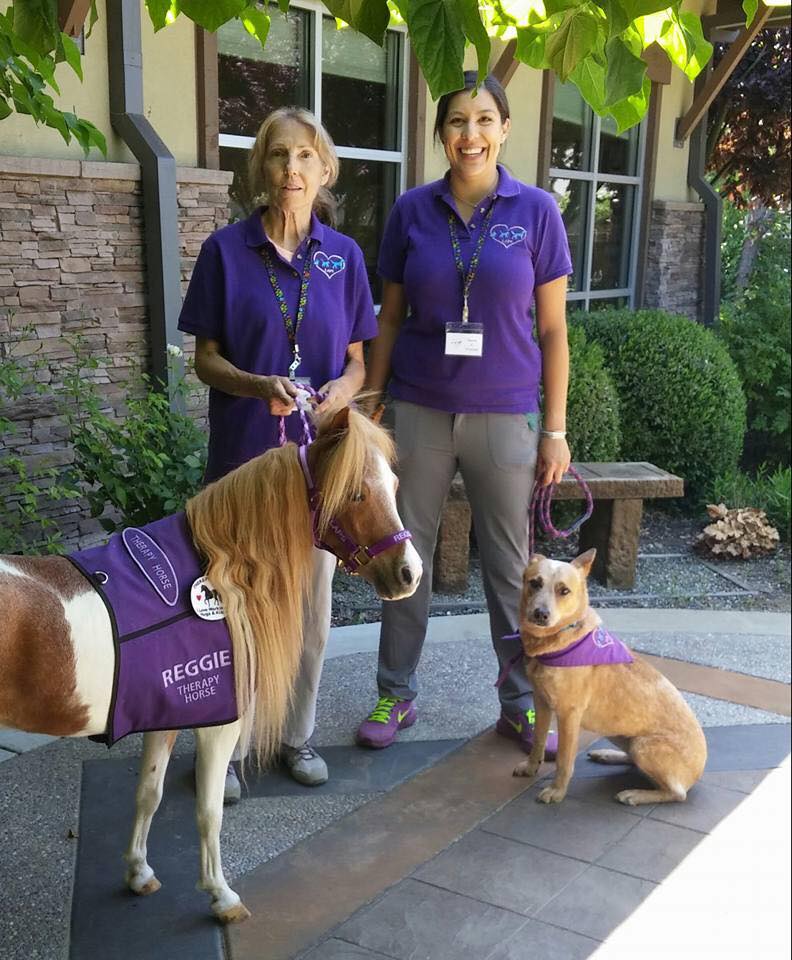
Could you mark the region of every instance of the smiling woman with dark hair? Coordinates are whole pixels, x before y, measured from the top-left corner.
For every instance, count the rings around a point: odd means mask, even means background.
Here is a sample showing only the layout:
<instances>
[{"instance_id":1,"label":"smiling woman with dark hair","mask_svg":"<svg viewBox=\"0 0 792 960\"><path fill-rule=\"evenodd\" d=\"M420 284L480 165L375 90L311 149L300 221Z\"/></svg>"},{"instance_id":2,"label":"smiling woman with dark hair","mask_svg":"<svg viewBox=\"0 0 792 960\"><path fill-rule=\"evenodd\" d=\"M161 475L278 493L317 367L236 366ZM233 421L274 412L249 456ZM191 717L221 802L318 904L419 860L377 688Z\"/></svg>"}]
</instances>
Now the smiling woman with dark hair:
<instances>
[{"instance_id":1,"label":"smiling woman with dark hair","mask_svg":"<svg viewBox=\"0 0 792 960\"><path fill-rule=\"evenodd\" d=\"M301 383L324 395L316 411L329 412L346 405L359 390L364 378L363 342L376 334L376 320L362 253L355 241L331 228L335 203L329 189L338 176L338 160L332 140L317 119L305 109L290 107L275 111L261 125L250 158L250 186L265 202L246 219L219 230L206 240L198 257L180 317L179 329L196 335L196 373L209 387L209 450L206 481L212 481L279 443L279 418L285 416L287 439L302 440L302 418L292 416ZM315 550L313 597L304 614L304 653L280 755L294 778L311 786L327 780L327 766L308 742L314 727L316 700L330 622L330 606L334 559L329 553ZM229 769L227 797L239 798L239 786L233 769Z\"/></svg>"},{"instance_id":2,"label":"smiling woman with dark hair","mask_svg":"<svg viewBox=\"0 0 792 960\"><path fill-rule=\"evenodd\" d=\"M442 144L450 168L443 179L406 192L390 212L378 264L384 284L378 336L370 348L367 387L380 394L389 382L395 410L400 510L424 564L424 580L411 598L383 606L378 675L379 701L358 732L358 742L369 747L388 747L401 729L415 722L416 672L427 628L433 555L442 506L457 468L462 473L473 514L495 650L504 679L499 688L501 710L496 729L529 751L532 744L532 694L521 667L507 668L520 644L503 638L516 627L522 574L527 560L527 525L532 486L560 480L571 459L565 435L568 358L565 315L566 279L572 268L563 223L553 198L545 191L517 182L497 160L512 126L505 90L492 76L476 91L476 73L468 72L463 89L443 96L438 103L435 136ZM464 694L460 692L458 709L464 710ZM540 384L545 396L540 415Z\"/></svg>"}]
</instances>

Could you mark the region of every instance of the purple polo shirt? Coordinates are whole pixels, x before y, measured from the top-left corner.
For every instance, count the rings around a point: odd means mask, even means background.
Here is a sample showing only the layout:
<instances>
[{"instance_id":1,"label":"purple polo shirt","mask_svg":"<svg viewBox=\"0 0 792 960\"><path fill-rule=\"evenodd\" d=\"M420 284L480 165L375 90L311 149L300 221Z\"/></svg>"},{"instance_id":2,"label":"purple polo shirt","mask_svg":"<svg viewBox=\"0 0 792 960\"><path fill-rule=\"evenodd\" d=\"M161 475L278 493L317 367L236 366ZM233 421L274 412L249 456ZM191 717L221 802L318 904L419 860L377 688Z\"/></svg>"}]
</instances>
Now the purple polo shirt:
<instances>
[{"instance_id":1,"label":"purple polo shirt","mask_svg":"<svg viewBox=\"0 0 792 960\"><path fill-rule=\"evenodd\" d=\"M573 272L563 221L554 199L546 191L519 183L500 165L493 212L481 250L479 265L469 293L470 321L484 324L483 356L479 358L444 356L446 323L462 321L462 279L455 265L447 216L453 211L463 264L467 271L485 220L489 198L478 205L469 228L456 213L447 178L408 191L398 198L387 222L378 265L381 277L404 285L409 309L393 350L390 392L396 398L451 412L488 412L521 413L538 411L542 356L532 333L534 288Z\"/></svg>"},{"instance_id":2,"label":"purple polo shirt","mask_svg":"<svg viewBox=\"0 0 792 960\"><path fill-rule=\"evenodd\" d=\"M309 233L296 252L292 265L282 259L264 233L260 208L248 218L218 230L204 242L194 268L178 324L180 330L219 342L222 355L239 369L256 374L287 376L292 357L284 322L260 251L266 244L291 317L295 320L305 256L310 256L312 264L305 313L297 336L302 360L296 375L309 378L314 389L341 375L346 364L346 350L350 343L370 339L377 335L377 324L362 253L355 241L323 224L313 215ZM211 387L209 395L210 436L206 481L212 481L278 443L278 418L271 415L265 400L231 396ZM286 419L287 438L301 440L303 424L296 413Z\"/></svg>"}]
</instances>

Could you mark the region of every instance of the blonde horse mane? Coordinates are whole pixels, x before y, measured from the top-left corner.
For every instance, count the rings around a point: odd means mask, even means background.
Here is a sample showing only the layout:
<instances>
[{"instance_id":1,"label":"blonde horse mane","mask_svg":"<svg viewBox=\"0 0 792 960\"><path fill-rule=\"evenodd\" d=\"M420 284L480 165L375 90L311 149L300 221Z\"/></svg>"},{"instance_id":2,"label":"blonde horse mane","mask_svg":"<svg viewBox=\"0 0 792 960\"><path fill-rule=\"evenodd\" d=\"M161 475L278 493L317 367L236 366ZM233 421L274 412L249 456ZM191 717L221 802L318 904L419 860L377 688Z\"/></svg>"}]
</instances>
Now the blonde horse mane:
<instances>
[{"instance_id":1,"label":"blonde horse mane","mask_svg":"<svg viewBox=\"0 0 792 960\"><path fill-rule=\"evenodd\" d=\"M303 648L303 602L310 588L312 569L312 531L305 483L295 445L289 444L260 455L204 489L187 503L186 510L196 548L207 560L207 576L222 598L234 652L237 706L242 724L240 743L243 758L251 750L262 765L271 760L279 748ZM335 421L315 441L321 450L319 474L315 479L323 489L317 523L321 535L330 521L361 487L367 454L372 447L392 462L394 445L386 432L361 414L350 409L347 428L336 429Z\"/></svg>"}]
</instances>

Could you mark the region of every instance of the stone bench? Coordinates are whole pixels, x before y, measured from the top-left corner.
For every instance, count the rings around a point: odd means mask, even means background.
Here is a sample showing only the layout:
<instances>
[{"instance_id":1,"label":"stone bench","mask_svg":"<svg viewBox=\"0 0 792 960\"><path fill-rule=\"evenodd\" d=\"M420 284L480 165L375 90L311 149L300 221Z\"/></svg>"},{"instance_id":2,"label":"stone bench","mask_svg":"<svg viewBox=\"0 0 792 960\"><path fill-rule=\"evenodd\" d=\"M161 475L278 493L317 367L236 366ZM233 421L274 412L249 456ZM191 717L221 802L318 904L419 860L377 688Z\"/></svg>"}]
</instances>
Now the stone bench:
<instances>
[{"instance_id":1,"label":"stone bench","mask_svg":"<svg viewBox=\"0 0 792 960\"><path fill-rule=\"evenodd\" d=\"M578 532L581 553L594 546L598 554L591 574L610 588L630 589L634 584L643 503L645 499L678 497L684 494L684 480L647 462L620 462L616 463L574 463L575 467L589 486L594 500L594 513ZM458 473L453 482L442 515L434 561L433 589L443 592L462 592L467 587L469 551L470 511L461 477ZM583 500L583 494L574 477L566 475L554 493L554 501Z\"/></svg>"}]
</instances>

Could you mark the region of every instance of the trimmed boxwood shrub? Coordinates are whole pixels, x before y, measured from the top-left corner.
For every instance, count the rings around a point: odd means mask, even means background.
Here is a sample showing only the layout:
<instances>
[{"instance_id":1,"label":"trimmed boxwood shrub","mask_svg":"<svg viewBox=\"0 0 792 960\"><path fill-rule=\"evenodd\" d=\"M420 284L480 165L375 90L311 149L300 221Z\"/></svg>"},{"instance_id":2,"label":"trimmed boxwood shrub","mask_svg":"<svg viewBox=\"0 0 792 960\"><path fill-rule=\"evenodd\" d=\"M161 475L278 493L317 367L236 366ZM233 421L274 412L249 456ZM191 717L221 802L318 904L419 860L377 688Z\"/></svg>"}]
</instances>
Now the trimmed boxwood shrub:
<instances>
[{"instance_id":1,"label":"trimmed boxwood shrub","mask_svg":"<svg viewBox=\"0 0 792 960\"><path fill-rule=\"evenodd\" d=\"M648 461L685 478L687 498L696 503L704 497L715 477L736 468L742 451L746 425L746 403L738 372L725 347L710 330L686 318L655 310L607 310L578 315L573 322L582 325L589 339L601 344L618 393L621 407L622 456L625 460Z\"/></svg>"},{"instance_id":2,"label":"trimmed boxwood shrub","mask_svg":"<svg viewBox=\"0 0 792 960\"><path fill-rule=\"evenodd\" d=\"M618 459L620 453L621 437L618 394L612 379L606 368L602 349L597 343L588 343L583 327L570 325L568 331L570 354L570 370L567 415L568 442L574 461L608 461Z\"/></svg>"}]
</instances>

